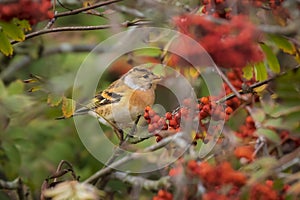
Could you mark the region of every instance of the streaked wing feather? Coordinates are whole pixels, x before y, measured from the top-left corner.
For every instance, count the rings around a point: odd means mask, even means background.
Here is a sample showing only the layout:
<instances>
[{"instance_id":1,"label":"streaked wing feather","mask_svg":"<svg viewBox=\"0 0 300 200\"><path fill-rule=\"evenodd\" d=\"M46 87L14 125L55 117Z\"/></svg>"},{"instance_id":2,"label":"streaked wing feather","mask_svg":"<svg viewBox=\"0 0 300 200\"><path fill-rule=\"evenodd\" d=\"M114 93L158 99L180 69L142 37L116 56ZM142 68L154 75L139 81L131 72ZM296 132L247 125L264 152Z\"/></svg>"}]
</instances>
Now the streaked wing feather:
<instances>
[{"instance_id":1,"label":"streaked wing feather","mask_svg":"<svg viewBox=\"0 0 300 200\"><path fill-rule=\"evenodd\" d=\"M108 90L103 90L105 91L101 92L95 96L92 100L92 102L85 106L75 111L74 115L77 115L86 114L90 111L95 109L101 106L102 106L119 102L121 100L122 96L122 95L117 93L106 91Z\"/></svg>"}]
</instances>

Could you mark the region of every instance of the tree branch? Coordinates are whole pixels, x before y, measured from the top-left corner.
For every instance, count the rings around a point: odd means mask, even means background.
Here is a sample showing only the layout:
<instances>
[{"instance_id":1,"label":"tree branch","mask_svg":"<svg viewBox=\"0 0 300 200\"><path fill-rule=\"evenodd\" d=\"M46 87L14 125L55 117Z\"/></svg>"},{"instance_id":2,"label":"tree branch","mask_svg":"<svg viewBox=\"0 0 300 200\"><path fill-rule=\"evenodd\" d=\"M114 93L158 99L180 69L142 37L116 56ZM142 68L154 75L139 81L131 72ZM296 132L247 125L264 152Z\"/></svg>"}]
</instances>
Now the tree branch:
<instances>
[{"instance_id":1,"label":"tree branch","mask_svg":"<svg viewBox=\"0 0 300 200\"><path fill-rule=\"evenodd\" d=\"M171 183L170 182L170 176L164 176L157 180L152 180L146 179L142 177L134 176L128 174L124 172L115 172L110 175L111 179L112 178L120 180L125 183L128 183L132 185L138 185L147 190L154 190L156 191L160 189L158 188L166 188L170 187Z\"/></svg>"},{"instance_id":2,"label":"tree branch","mask_svg":"<svg viewBox=\"0 0 300 200\"><path fill-rule=\"evenodd\" d=\"M77 9L70 11L62 12L55 15L54 18L57 18L65 16L73 15L78 14L82 12L97 8L111 4L116 3L124 0L108 0L108 1L96 3L90 6Z\"/></svg>"},{"instance_id":3,"label":"tree branch","mask_svg":"<svg viewBox=\"0 0 300 200\"><path fill-rule=\"evenodd\" d=\"M91 26L81 26L63 27L59 27L55 28L38 30L38 31L30 33L26 35L25 36L25 40L27 40L31 38L49 33L59 32L72 31L80 31L97 30L108 29L116 27L126 27L144 25L150 24L150 22L149 21L141 20L135 20L137 21L129 22L127 21L120 24L105 25ZM15 40L11 41L11 44L16 44L20 42L18 41Z\"/></svg>"}]
</instances>

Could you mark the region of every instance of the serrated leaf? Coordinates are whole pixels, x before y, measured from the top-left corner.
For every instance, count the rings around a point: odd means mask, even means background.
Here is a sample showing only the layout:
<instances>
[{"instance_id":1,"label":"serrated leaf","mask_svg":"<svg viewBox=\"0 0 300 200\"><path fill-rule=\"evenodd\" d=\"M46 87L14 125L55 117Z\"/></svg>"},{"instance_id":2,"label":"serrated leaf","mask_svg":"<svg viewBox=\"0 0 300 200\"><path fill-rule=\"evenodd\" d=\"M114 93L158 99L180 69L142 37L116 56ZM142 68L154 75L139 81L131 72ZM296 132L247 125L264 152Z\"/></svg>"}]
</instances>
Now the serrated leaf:
<instances>
[{"instance_id":1,"label":"serrated leaf","mask_svg":"<svg viewBox=\"0 0 300 200\"><path fill-rule=\"evenodd\" d=\"M0 21L0 28L1 26L4 33L5 34L10 38L17 41L23 41L25 39L25 35L22 29L12 22L6 22Z\"/></svg>"},{"instance_id":2,"label":"serrated leaf","mask_svg":"<svg viewBox=\"0 0 300 200\"><path fill-rule=\"evenodd\" d=\"M8 94L11 95L18 94L22 94L24 90L24 83L22 82L23 81L17 80L13 82L7 87Z\"/></svg>"},{"instance_id":3,"label":"serrated leaf","mask_svg":"<svg viewBox=\"0 0 300 200\"><path fill-rule=\"evenodd\" d=\"M269 35L270 39L276 44L276 46L285 52L289 54L294 54L296 49L294 48L296 47L285 38L281 37L283 36L273 35Z\"/></svg>"},{"instance_id":4,"label":"serrated leaf","mask_svg":"<svg viewBox=\"0 0 300 200\"><path fill-rule=\"evenodd\" d=\"M62 108L63 116L67 118L71 117L73 114L75 110L75 101L71 99L64 97L63 96L62 103Z\"/></svg>"},{"instance_id":5,"label":"serrated leaf","mask_svg":"<svg viewBox=\"0 0 300 200\"><path fill-rule=\"evenodd\" d=\"M275 143L276 144L280 144L280 140L281 142L279 135L274 131L270 129L264 128L260 128L256 130L257 135L262 136Z\"/></svg>"},{"instance_id":6,"label":"serrated leaf","mask_svg":"<svg viewBox=\"0 0 300 200\"><path fill-rule=\"evenodd\" d=\"M247 80L251 80L249 79L253 78L253 66L249 65L248 65L242 69L243 71L243 77L247 79Z\"/></svg>"},{"instance_id":7,"label":"serrated leaf","mask_svg":"<svg viewBox=\"0 0 300 200\"><path fill-rule=\"evenodd\" d=\"M280 71L280 65L277 58L270 47L264 44L262 44L260 45L265 54L269 68L275 73L279 73Z\"/></svg>"},{"instance_id":8,"label":"serrated leaf","mask_svg":"<svg viewBox=\"0 0 300 200\"><path fill-rule=\"evenodd\" d=\"M58 106L62 101L63 99L62 95L58 95L51 93L48 95L47 101L48 105L50 105L52 107Z\"/></svg>"},{"instance_id":9,"label":"serrated leaf","mask_svg":"<svg viewBox=\"0 0 300 200\"><path fill-rule=\"evenodd\" d=\"M5 56L9 56L13 54L13 48L9 40L6 35L6 33L5 35L3 31L0 27L0 50Z\"/></svg>"},{"instance_id":10,"label":"serrated leaf","mask_svg":"<svg viewBox=\"0 0 300 200\"><path fill-rule=\"evenodd\" d=\"M254 65L254 69L257 82L258 81L263 81L267 79L268 77L267 71L265 66L263 62L259 62L261 63L257 63Z\"/></svg>"}]
</instances>

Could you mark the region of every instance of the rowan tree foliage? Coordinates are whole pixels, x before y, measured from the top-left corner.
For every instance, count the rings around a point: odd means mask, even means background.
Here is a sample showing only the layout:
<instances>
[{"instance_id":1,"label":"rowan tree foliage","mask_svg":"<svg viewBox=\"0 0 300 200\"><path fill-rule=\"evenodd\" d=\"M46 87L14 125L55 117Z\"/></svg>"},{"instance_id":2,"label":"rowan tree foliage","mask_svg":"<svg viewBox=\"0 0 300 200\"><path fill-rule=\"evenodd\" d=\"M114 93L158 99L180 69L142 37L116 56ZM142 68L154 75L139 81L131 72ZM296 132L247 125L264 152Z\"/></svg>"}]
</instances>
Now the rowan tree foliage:
<instances>
[{"instance_id":1,"label":"rowan tree foliage","mask_svg":"<svg viewBox=\"0 0 300 200\"><path fill-rule=\"evenodd\" d=\"M184 199L268 199L272 200L300 199L299 163L300 153L300 81L300 31L300 2L292 0L250 0L236 1L232 0L150 1L127 1L123 0L91 1L8 0L0 2L0 192L0 199L146 199L161 200ZM85 146L72 118L75 108L83 104L86 99L79 103L73 98L75 93L82 93L81 88L75 88L74 82L81 65L94 48L95 55L100 55L112 50L95 48L101 42L124 31L130 31L127 40L134 36L136 29L146 27L156 27L181 33L171 38L163 34L150 33L146 44L152 48L137 49L116 58L101 78L98 89L102 90L132 67L141 64L155 64L154 72L163 76L166 84L177 85L179 74L192 86L195 98L186 97L181 102L165 87L159 85L156 91L156 102L162 106L147 106L139 121L145 128L141 131L135 128L123 130L126 137L125 141L120 142L111 127L101 126L105 135L114 145L111 158L105 163L98 161ZM129 170L118 170L122 168L135 169L140 166L138 153L155 153L164 151L156 161L157 169L137 174ZM202 74L202 69L216 73L222 81L220 94L214 96L210 93L208 84ZM101 140L93 139L99 152L108 152ZM203 66L203 55L209 56L215 65ZM171 155L177 158L160 167ZM177 92L184 93L187 89L182 86ZM85 129L87 136L95 130ZM121 149L135 153L126 155ZM71 119L54 120L61 116ZM186 58L191 58L195 63L189 62ZM154 162L152 157L146 161ZM200 153L208 149L204 155Z\"/></svg>"}]
</instances>

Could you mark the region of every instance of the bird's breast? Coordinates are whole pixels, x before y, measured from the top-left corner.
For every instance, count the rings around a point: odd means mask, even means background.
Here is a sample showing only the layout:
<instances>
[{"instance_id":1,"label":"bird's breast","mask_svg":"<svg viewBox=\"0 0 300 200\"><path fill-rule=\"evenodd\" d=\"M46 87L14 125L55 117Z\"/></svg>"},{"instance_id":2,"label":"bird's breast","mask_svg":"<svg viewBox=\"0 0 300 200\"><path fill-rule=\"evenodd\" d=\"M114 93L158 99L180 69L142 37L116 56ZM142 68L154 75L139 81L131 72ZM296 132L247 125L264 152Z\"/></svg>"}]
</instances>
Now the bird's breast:
<instances>
[{"instance_id":1,"label":"bird's breast","mask_svg":"<svg viewBox=\"0 0 300 200\"><path fill-rule=\"evenodd\" d=\"M141 114L144 110L146 106L150 106L154 103L155 97L155 95L154 90L150 89L148 90L135 90L130 97L129 102L129 111L130 109L132 113Z\"/></svg>"}]
</instances>

